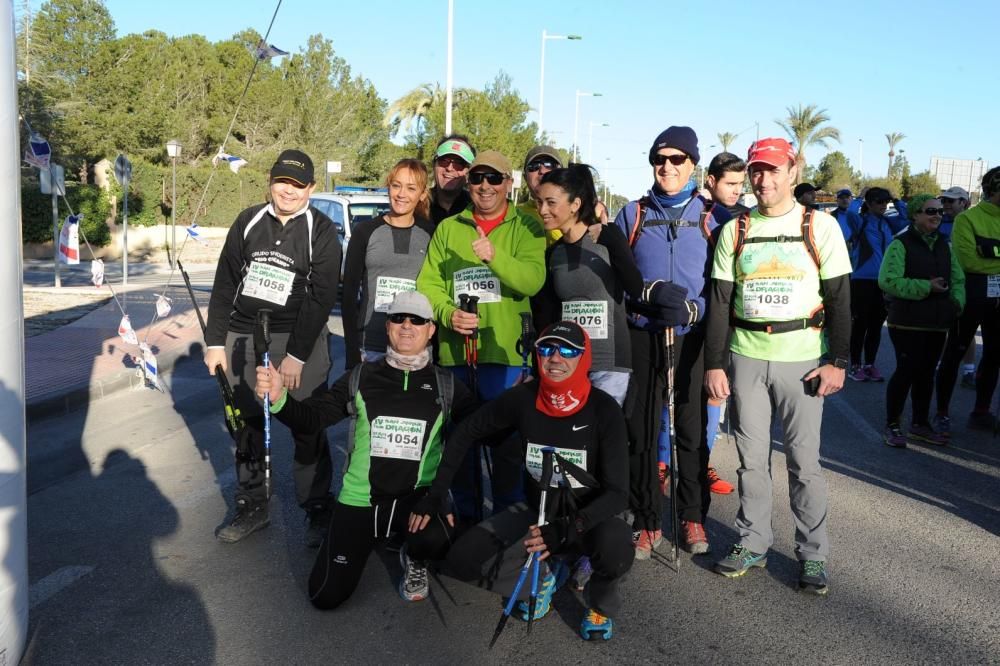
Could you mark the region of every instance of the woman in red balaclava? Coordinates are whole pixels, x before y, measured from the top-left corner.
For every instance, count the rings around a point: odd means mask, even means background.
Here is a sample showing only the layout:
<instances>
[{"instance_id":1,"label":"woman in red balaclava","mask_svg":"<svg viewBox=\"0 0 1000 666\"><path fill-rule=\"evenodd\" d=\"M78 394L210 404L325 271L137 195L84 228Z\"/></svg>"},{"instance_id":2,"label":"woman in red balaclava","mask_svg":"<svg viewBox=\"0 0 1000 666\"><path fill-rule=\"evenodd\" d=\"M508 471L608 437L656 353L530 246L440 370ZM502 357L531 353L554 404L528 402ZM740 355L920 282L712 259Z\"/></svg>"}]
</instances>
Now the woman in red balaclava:
<instances>
[{"instance_id":1,"label":"woman in red balaclava","mask_svg":"<svg viewBox=\"0 0 1000 666\"><path fill-rule=\"evenodd\" d=\"M469 529L452 545L447 558L446 573L506 595L512 591L527 552L539 552L549 569L540 586L535 613L536 620L549 612L554 591L568 578L568 563L587 555L594 569L583 595L590 605L579 631L584 639L611 639L612 619L622 606L617 583L631 566L634 556L629 525L619 517L627 508L629 484L626 423L616 400L589 383L591 344L586 332L573 321L561 321L546 327L536 342L538 381L516 385L463 421L448 440L437 475L427 496L414 507L410 520L410 532L422 530L434 515L452 513L445 504L450 483L467 450L475 441L501 440L513 430L522 438L528 502L516 504ZM559 471L547 493L545 525L537 526L543 454L543 448L554 447ZM527 620L528 585L522 586L517 615Z\"/></svg>"}]
</instances>

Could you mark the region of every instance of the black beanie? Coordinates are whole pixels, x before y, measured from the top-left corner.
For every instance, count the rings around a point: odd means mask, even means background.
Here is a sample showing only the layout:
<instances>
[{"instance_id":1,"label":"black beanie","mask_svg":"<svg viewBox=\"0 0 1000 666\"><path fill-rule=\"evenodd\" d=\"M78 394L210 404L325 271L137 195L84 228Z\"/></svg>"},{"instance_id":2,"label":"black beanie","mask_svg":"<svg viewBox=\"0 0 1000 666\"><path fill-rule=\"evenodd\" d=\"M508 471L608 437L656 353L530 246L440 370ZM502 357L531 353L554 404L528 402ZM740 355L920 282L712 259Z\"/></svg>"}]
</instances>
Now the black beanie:
<instances>
[{"instance_id":1,"label":"black beanie","mask_svg":"<svg viewBox=\"0 0 1000 666\"><path fill-rule=\"evenodd\" d=\"M693 163L697 164L700 159L697 136L692 128L684 126L671 126L659 134L652 144L649 153L649 160L652 165L654 157L661 148L674 148L682 151L690 157Z\"/></svg>"}]
</instances>

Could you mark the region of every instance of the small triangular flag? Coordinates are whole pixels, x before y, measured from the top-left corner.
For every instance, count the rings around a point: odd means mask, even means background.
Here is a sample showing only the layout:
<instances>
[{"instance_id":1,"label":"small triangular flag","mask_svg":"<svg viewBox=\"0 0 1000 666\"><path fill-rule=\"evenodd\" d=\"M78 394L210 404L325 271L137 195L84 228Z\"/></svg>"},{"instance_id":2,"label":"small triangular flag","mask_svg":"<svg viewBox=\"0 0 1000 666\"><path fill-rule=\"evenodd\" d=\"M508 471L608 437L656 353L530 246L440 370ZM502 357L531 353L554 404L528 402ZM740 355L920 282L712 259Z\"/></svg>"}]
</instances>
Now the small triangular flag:
<instances>
[{"instance_id":1,"label":"small triangular flag","mask_svg":"<svg viewBox=\"0 0 1000 666\"><path fill-rule=\"evenodd\" d=\"M122 318L118 328L118 334L126 344L138 345L138 339L134 330L133 329L128 314L122 316Z\"/></svg>"},{"instance_id":2,"label":"small triangular flag","mask_svg":"<svg viewBox=\"0 0 1000 666\"><path fill-rule=\"evenodd\" d=\"M160 295L156 302L156 312L158 317L163 318L167 317L169 315L171 308L171 299L170 299L164 295Z\"/></svg>"}]
</instances>

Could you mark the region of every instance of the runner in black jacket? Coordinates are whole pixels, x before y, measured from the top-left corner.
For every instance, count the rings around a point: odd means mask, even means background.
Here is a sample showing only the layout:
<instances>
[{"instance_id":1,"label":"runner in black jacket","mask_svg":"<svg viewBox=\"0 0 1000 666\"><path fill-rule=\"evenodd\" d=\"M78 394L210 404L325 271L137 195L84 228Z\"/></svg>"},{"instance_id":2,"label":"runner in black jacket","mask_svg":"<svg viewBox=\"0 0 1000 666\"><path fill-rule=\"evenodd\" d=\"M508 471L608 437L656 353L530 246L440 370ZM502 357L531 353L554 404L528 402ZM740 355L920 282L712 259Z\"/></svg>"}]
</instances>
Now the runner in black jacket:
<instances>
[{"instance_id":1,"label":"runner in black jacket","mask_svg":"<svg viewBox=\"0 0 1000 666\"><path fill-rule=\"evenodd\" d=\"M589 338L579 324L563 321L544 329L536 344L540 381L515 386L462 422L450 440L433 485L410 519L410 532L419 532L438 513L445 512L444 501L452 478L470 444L517 429L522 441L528 502L515 504L467 531L450 549L447 560L450 572L462 580L477 581L498 592L509 593L529 550L552 558L539 593L536 617L543 617L550 608L552 595L569 574L563 556L573 561L581 555L589 556L594 570L584 594L590 608L580 629L585 638L611 638L611 617L621 608L617 582L630 569L634 556L629 525L620 517L628 505L628 466L626 425L621 409L609 395L591 386L587 376L591 354ZM568 469L562 487L550 489L547 498L547 524L537 527L542 448L552 446L559 456L582 469L583 475ZM524 586L521 597L527 598L528 586ZM526 603L520 611L526 616Z\"/></svg>"},{"instance_id":2,"label":"runner in black jacket","mask_svg":"<svg viewBox=\"0 0 1000 666\"><path fill-rule=\"evenodd\" d=\"M347 441L348 460L328 535L321 547L309 580L309 598L317 608L334 609L353 594L376 542L398 532L407 534L400 558L404 573L399 585L400 596L409 601L423 600L429 592L425 560L441 558L450 540L453 526L437 515L430 528L417 534L406 533L407 518L415 502L424 496L434 477L443 452L446 423L472 412L478 404L469 391L448 372L432 365L428 343L434 332L429 301L421 294L410 291L397 294L388 310L386 357L376 362L363 364L339 378L327 391L301 402L287 396L279 374L273 369L257 368L257 395L268 393L273 401L271 411L285 424L301 432L318 432L346 418L353 418ZM443 411L442 402L448 403L450 415Z\"/></svg>"},{"instance_id":3,"label":"runner in black jacket","mask_svg":"<svg viewBox=\"0 0 1000 666\"><path fill-rule=\"evenodd\" d=\"M235 399L248 425L238 436L236 459L238 482L235 516L230 523L217 531L219 540L234 543L269 524L263 465L263 412L253 396L254 369L260 361L254 351L253 334L259 309L271 309L270 323L272 338L269 357L294 397L301 399L325 387L330 365L326 321L335 302L342 252L331 220L308 204L315 185L312 161L305 153L288 149L282 153L270 171L270 203L253 206L241 212L229 231L217 268L208 311L205 362L212 375L220 364L233 386ZM323 432L305 434L293 431L295 445L294 468L297 502L309 512L310 525L306 539L308 546L317 547L329 517L329 494L332 472L327 440Z\"/></svg>"}]
</instances>

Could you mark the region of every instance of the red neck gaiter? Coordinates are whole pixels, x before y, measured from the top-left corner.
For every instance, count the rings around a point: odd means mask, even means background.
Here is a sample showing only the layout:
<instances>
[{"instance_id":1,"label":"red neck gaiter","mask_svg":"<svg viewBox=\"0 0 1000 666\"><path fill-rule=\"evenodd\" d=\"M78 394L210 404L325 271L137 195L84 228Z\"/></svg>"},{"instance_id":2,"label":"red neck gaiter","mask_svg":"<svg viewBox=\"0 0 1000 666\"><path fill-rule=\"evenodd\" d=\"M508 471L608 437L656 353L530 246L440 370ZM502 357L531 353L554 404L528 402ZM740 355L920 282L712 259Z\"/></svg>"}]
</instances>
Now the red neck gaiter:
<instances>
[{"instance_id":1,"label":"red neck gaiter","mask_svg":"<svg viewBox=\"0 0 1000 666\"><path fill-rule=\"evenodd\" d=\"M586 341L585 348L575 371L570 377L560 382L553 381L547 377L543 370L539 372L538 390L536 400L536 408L546 415L558 418L568 417L579 411L587 402L591 388L591 384L588 375L591 365L591 344L588 336ZM536 353L537 367L541 368L544 359Z\"/></svg>"}]
</instances>

